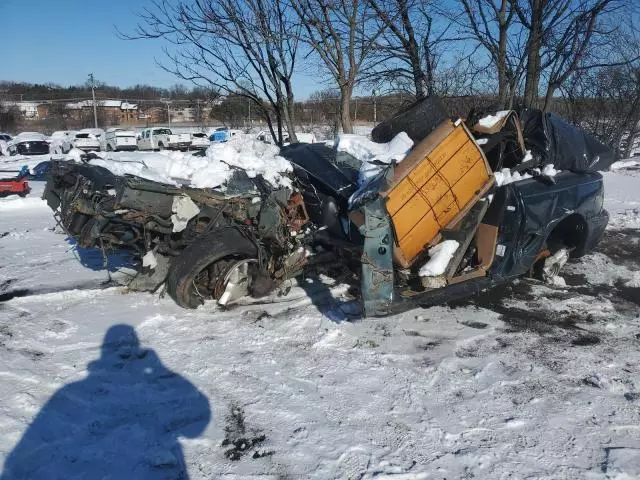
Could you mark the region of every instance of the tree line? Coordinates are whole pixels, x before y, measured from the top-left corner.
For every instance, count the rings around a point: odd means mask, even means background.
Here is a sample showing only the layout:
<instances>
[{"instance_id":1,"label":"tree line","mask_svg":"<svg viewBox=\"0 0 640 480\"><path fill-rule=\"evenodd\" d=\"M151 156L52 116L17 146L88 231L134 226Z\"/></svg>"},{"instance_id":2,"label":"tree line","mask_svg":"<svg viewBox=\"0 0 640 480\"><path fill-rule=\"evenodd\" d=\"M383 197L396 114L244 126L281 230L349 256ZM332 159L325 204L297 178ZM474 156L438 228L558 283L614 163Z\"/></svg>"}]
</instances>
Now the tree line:
<instances>
[{"instance_id":1,"label":"tree line","mask_svg":"<svg viewBox=\"0 0 640 480\"><path fill-rule=\"evenodd\" d=\"M297 110L293 84L311 76L323 79L338 98L338 119L342 132L353 132L353 92L371 91L373 96L405 93L414 100L435 94L446 96L493 96L498 110L518 105L540 108L547 111L569 106L574 119L593 100L604 100L611 107L624 95L636 95L623 104L627 131L637 116L640 46L635 31L638 5L632 0L396 0L183 0L171 3L158 0L141 12L136 31L119 34L128 40L161 38L167 41L162 68L193 84L244 97L252 103L255 113L263 116L276 143L281 143L285 129L294 140ZM593 118L591 124L607 121Z\"/></svg>"}]
</instances>

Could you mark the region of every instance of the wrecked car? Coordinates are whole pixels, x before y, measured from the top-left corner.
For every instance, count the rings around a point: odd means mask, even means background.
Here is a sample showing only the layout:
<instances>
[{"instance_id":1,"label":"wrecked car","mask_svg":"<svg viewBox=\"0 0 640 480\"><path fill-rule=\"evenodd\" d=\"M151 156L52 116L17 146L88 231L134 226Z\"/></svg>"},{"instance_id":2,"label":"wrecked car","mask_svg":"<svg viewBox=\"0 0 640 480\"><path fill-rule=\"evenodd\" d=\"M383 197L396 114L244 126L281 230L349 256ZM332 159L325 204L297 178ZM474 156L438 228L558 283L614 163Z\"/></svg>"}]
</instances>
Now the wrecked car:
<instances>
[{"instance_id":1,"label":"wrecked car","mask_svg":"<svg viewBox=\"0 0 640 480\"><path fill-rule=\"evenodd\" d=\"M251 176L239 168L223 189L192 188L164 184L129 175L118 176L98 165L53 161L43 197L54 211L60 226L83 247L131 250L140 261L140 272L129 287L154 290L164 283L170 296L182 307L195 308L210 298L227 306L246 296L263 297L285 282L310 272L344 270L357 280L354 285L365 315L384 315L410 307L434 304L470 295L526 274L552 280L569 257L580 257L597 245L609 218L603 207L603 181L597 169L611 159L606 149L578 129L534 111L500 112L496 115L452 122L437 99L430 98L373 130L372 139L387 143L401 131L416 144L401 162L381 166L378 172L362 182L363 161L348 153L322 144L294 144L280 151L293 167L291 187L275 187L259 175ZM566 142L553 134L563 127Z\"/></svg>"}]
</instances>

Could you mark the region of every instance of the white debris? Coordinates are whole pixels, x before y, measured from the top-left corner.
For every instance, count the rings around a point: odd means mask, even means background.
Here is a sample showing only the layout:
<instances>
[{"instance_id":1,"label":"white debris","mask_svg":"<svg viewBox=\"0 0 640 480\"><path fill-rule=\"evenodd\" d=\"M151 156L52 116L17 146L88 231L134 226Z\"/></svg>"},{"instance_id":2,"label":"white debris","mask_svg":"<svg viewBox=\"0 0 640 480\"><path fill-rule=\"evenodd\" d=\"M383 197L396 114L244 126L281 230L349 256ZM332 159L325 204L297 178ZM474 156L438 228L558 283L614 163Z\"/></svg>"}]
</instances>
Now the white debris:
<instances>
[{"instance_id":1,"label":"white debris","mask_svg":"<svg viewBox=\"0 0 640 480\"><path fill-rule=\"evenodd\" d=\"M422 277L438 276L444 274L445 270L459 247L459 243L454 240L446 240L429 249L429 254L430 259L419 271L419 275Z\"/></svg>"},{"instance_id":2,"label":"white debris","mask_svg":"<svg viewBox=\"0 0 640 480\"><path fill-rule=\"evenodd\" d=\"M85 152L81 150L76 148L72 148L67 154L72 159L77 162L81 162L81 156L86 154L85 153Z\"/></svg>"},{"instance_id":3,"label":"white debris","mask_svg":"<svg viewBox=\"0 0 640 480\"><path fill-rule=\"evenodd\" d=\"M144 267L148 267L153 270L154 269L155 269L157 265L157 261L153 252L154 251L149 251L143 256L142 261L143 268Z\"/></svg>"},{"instance_id":4,"label":"white debris","mask_svg":"<svg viewBox=\"0 0 640 480\"><path fill-rule=\"evenodd\" d=\"M480 145L484 145L488 143L488 138L477 138L479 139L475 139L476 144L482 146Z\"/></svg>"},{"instance_id":5,"label":"white debris","mask_svg":"<svg viewBox=\"0 0 640 480\"><path fill-rule=\"evenodd\" d=\"M171 218L173 225L173 232L180 232L185 229L190 219L197 215L200 211L199 207L193 202L189 196L185 195L181 195L179 196L174 196L173 200L172 211L174 213Z\"/></svg>"},{"instance_id":6,"label":"white debris","mask_svg":"<svg viewBox=\"0 0 640 480\"><path fill-rule=\"evenodd\" d=\"M345 152L362 161L359 178L359 186L366 184L373 177L379 173L384 166L389 164L394 161L399 162L403 160L414 145L414 143L405 132L399 132L389 143L376 143L361 135L349 134L342 134L338 138L336 147L337 151Z\"/></svg>"},{"instance_id":7,"label":"white debris","mask_svg":"<svg viewBox=\"0 0 640 480\"><path fill-rule=\"evenodd\" d=\"M502 186L511 183L526 179L532 178L532 175L527 173L521 174L516 171L512 172L509 168L504 168L498 172L494 172L495 181L497 186Z\"/></svg>"},{"instance_id":8,"label":"white debris","mask_svg":"<svg viewBox=\"0 0 640 480\"><path fill-rule=\"evenodd\" d=\"M555 169L553 164L548 164L543 167L541 174L547 176L552 177L558 174L561 171Z\"/></svg>"},{"instance_id":9,"label":"white debris","mask_svg":"<svg viewBox=\"0 0 640 480\"><path fill-rule=\"evenodd\" d=\"M499 111L492 115L488 115L484 117L478 121L478 125L484 128L491 128L508 115L510 111L508 109L503 111Z\"/></svg>"},{"instance_id":10,"label":"white debris","mask_svg":"<svg viewBox=\"0 0 640 480\"><path fill-rule=\"evenodd\" d=\"M523 163L532 160L533 158L532 154L530 150L525 150L525 154L522 160L520 161Z\"/></svg>"}]
</instances>

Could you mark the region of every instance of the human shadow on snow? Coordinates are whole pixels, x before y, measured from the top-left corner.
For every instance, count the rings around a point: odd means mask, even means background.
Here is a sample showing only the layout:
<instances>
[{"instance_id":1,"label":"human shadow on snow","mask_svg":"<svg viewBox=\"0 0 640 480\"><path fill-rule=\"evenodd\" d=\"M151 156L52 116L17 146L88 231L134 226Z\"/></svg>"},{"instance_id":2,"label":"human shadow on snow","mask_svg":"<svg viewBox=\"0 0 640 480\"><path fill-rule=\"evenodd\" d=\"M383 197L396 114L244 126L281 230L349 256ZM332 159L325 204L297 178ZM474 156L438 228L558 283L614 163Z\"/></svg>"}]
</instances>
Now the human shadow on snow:
<instances>
[{"instance_id":1,"label":"human shadow on snow","mask_svg":"<svg viewBox=\"0 0 640 480\"><path fill-rule=\"evenodd\" d=\"M164 366L153 350L141 348L134 328L128 325L113 325L105 334L100 357L88 365L89 375L84 379L64 386L52 396L35 418L6 460L0 480L27 479L109 478L114 479L188 479L183 451L177 437L195 438L202 433L210 421L211 413L208 399L189 381Z\"/></svg>"},{"instance_id":2,"label":"human shadow on snow","mask_svg":"<svg viewBox=\"0 0 640 480\"><path fill-rule=\"evenodd\" d=\"M128 251L113 251L106 254L106 266L105 263L105 257L101 249L93 247L86 248L79 246L73 237L67 237L66 240L68 244L72 246L81 264L85 267L95 271L107 270L110 272L114 272L123 268L130 268L135 269L137 265L135 258Z\"/></svg>"}]
</instances>

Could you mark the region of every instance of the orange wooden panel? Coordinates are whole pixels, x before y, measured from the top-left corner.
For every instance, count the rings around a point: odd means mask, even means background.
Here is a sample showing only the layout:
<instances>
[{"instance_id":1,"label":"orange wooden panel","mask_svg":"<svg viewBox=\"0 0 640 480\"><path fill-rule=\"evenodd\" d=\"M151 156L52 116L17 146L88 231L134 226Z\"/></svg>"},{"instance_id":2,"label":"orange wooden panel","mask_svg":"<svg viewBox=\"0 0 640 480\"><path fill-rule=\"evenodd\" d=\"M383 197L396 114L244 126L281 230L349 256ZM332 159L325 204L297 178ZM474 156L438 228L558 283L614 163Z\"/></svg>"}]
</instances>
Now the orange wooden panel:
<instances>
[{"instance_id":1,"label":"orange wooden panel","mask_svg":"<svg viewBox=\"0 0 640 480\"><path fill-rule=\"evenodd\" d=\"M449 190L449 186L448 182L440 176L440 174L436 173L420 190L423 195L427 201L431 205L435 205Z\"/></svg>"},{"instance_id":2,"label":"orange wooden panel","mask_svg":"<svg viewBox=\"0 0 640 480\"><path fill-rule=\"evenodd\" d=\"M469 141L456 153L455 158L443 165L439 173L452 185L459 181L464 175L466 175L476 162L481 159L481 155L474 143Z\"/></svg>"},{"instance_id":3,"label":"orange wooden panel","mask_svg":"<svg viewBox=\"0 0 640 480\"><path fill-rule=\"evenodd\" d=\"M404 256L410 263L415 257L425 246L429 242L438 234L440 228L432 211L429 211L415 226L412 230L399 241L399 246Z\"/></svg>"},{"instance_id":4,"label":"orange wooden panel","mask_svg":"<svg viewBox=\"0 0 640 480\"><path fill-rule=\"evenodd\" d=\"M457 206L455 198L452 192L448 191L444 197L434 206L433 210L436 218L440 227L443 227L452 220L459 211L459 209Z\"/></svg>"},{"instance_id":5,"label":"orange wooden panel","mask_svg":"<svg viewBox=\"0 0 640 480\"><path fill-rule=\"evenodd\" d=\"M393 222L397 237L401 239L406 235L427 212L431 210L430 206L420 194L415 195L392 216Z\"/></svg>"},{"instance_id":6,"label":"orange wooden panel","mask_svg":"<svg viewBox=\"0 0 640 480\"><path fill-rule=\"evenodd\" d=\"M437 171L426 156L423 161L414 168L408 176L414 184L418 188L422 187L425 183L431 179L436 172Z\"/></svg>"},{"instance_id":7,"label":"orange wooden panel","mask_svg":"<svg viewBox=\"0 0 640 480\"><path fill-rule=\"evenodd\" d=\"M461 178L454 186L452 190L460 206L466 205L488 180L489 176L483 161L479 160L466 175Z\"/></svg>"},{"instance_id":8,"label":"orange wooden panel","mask_svg":"<svg viewBox=\"0 0 640 480\"><path fill-rule=\"evenodd\" d=\"M468 140L468 134L463 128L457 127L447 138L431 151L429 158L433 165L438 169L442 167Z\"/></svg>"},{"instance_id":9,"label":"orange wooden panel","mask_svg":"<svg viewBox=\"0 0 640 480\"><path fill-rule=\"evenodd\" d=\"M418 192L411 182L406 178L400 182L389 194L386 201L386 207L389 214L393 215L413 196Z\"/></svg>"}]
</instances>

